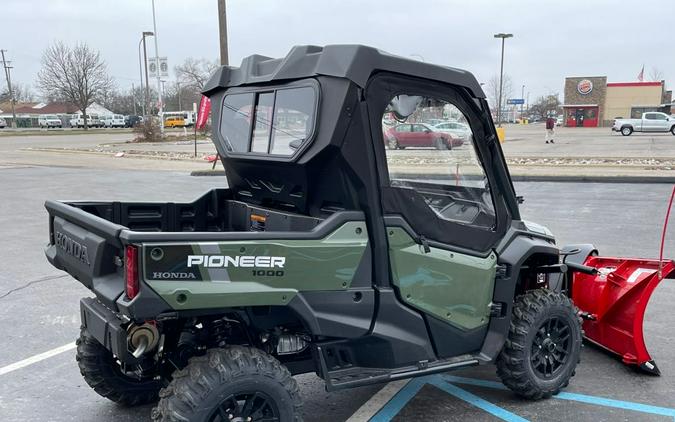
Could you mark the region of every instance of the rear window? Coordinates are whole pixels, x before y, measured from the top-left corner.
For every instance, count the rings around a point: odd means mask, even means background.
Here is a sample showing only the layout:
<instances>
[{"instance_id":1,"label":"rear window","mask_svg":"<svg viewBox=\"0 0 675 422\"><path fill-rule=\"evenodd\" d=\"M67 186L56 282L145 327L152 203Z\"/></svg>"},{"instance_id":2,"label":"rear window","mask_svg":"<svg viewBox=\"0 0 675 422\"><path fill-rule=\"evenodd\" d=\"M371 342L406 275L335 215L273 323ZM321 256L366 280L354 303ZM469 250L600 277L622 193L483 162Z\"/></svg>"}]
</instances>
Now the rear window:
<instances>
[{"instance_id":1,"label":"rear window","mask_svg":"<svg viewBox=\"0 0 675 422\"><path fill-rule=\"evenodd\" d=\"M228 152L292 156L313 133L316 111L316 92L311 86L293 88L273 89L265 91L231 94L225 96L222 109L220 131Z\"/></svg>"}]
</instances>

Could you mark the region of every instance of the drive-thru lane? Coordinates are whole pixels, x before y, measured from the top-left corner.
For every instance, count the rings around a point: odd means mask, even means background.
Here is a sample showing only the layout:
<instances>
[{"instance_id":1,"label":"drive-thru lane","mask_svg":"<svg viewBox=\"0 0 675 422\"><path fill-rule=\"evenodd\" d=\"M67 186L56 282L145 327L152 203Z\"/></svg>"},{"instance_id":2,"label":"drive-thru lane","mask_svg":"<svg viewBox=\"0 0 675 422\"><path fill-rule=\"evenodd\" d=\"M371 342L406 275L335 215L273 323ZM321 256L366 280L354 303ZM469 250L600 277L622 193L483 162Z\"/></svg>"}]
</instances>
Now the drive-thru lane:
<instances>
[{"instance_id":1,"label":"drive-thru lane","mask_svg":"<svg viewBox=\"0 0 675 422\"><path fill-rule=\"evenodd\" d=\"M226 184L224 178L194 178L181 173L91 170L44 167L0 167L0 228L0 249L3 254L3 269L0 273L0 316L2 320L0 356L0 421L63 420L139 421L148 419L150 407L123 409L97 396L84 382L77 369L71 344L79 329L78 298L89 293L79 283L55 270L44 259L42 248L47 239L47 219L42 204L45 199L96 199L189 200L209 188ZM656 185L521 183L515 186L527 201L521 206L524 218L546 225L557 235L560 243L593 241L605 255L657 256L661 225L670 186ZM450 374L459 378L436 377L421 381L416 395L408 383L401 383L378 395L370 411L359 415L375 415L375 420L410 420L412 416L432 420L497 420L512 417L530 420L674 420L671 416L562 398L539 402L525 402L490 383L496 381L493 367L481 367ZM585 347L577 374L566 393L669 409L675 406L675 341L671 337L673 320L670 310L675 297L675 282L666 280L656 290L648 309L645 327L648 346L663 373L662 377L643 376L622 365L620 361L593 347ZM383 386L375 386L330 393L324 391L322 382L313 374L298 377L305 403L306 421L343 421L360 409ZM666 243L666 256L675 256L675 232ZM398 406L397 412L377 413L392 407L392 402ZM487 384L475 383L472 379L487 380ZM409 394L407 400L400 399L399 394Z\"/></svg>"}]
</instances>

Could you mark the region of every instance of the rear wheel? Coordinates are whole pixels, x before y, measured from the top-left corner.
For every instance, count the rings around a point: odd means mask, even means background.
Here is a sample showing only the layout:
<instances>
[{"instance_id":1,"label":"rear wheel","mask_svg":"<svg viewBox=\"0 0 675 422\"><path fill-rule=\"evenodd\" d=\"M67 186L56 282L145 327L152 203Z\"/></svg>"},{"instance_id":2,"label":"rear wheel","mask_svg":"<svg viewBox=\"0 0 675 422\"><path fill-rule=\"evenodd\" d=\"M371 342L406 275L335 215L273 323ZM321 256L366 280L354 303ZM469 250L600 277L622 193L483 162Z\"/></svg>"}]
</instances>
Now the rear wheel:
<instances>
[{"instance_id":1,"label":"rear wheel","mask_svg":"<svg viewBox=\"0 0 675 422\"><path fill-rule=\"evenodd\" d=\"M301 421L301 401L297 384L288 371L278 360L258 349L238 346L232 346L222 349L210 349L205 356L193 357L186 368L174 372L172 383L160 392L161 400L152 413L152 420L165 422L182 421L216 422L233 421Z\"/></svg>"},{"instance_id":2,"label":"rear wheel","mask_svg":"<svg viewBox=\"0 0 675 422\"><path fill-rule=\"evenodd\" d=\"M633 130L633 128L629 126L626 126L621 128L621 134L624 136L628 136L632 134Z\"/></svg>"},{"instance_id":3,"label":"rear wheel","mask_svg":"<svg viewBox=\"0 0 675 422\"><path fill-rule=\"evenodd\" d=\"M80 335L76 342L77 347L76 358L80 371L88 385L100 395L112 401L127 406L133 406L157 402L159 392L163 385L162 381L151 376L142 376L138 378L128 376L123 373L119 364L111 352L109 351L94 338L89 335L86 329L82 328Z\"/></svg>"},{"instance_id":4,"label":"rear wheel","mask_svg":"<svg viewBox=\"0 0 675 422\"><path fill-rule=\"evenodd\" d=\"M672 135L675 135L675 125L671 127L670 131Z\"/></svg>"},{"instance_id":5,"label":"rear wheel","mask_svg":"<svg viewBox=\"0 0 675 422\"><path fill-rule=\"evenodd\" d=\"M396 138L392 136L388 139L387 144L388 148L392 150L399 149L399 144Z\"/></svg>"},{"instance_id":6,"label":"rear wheel","mask_svg":"<svg viewBox=\"0 0 675 422\"><path fill-rule=\"evenodd\" d=\"M528 399L535 399L547 398L557 393L568 384L580 359L582 336L581 322L577 309L565 294L540 289L531 291L517 298L514 308L508 338L497 361L497 373L505 385L517 394Z\"/></svg>"}]
</instances>

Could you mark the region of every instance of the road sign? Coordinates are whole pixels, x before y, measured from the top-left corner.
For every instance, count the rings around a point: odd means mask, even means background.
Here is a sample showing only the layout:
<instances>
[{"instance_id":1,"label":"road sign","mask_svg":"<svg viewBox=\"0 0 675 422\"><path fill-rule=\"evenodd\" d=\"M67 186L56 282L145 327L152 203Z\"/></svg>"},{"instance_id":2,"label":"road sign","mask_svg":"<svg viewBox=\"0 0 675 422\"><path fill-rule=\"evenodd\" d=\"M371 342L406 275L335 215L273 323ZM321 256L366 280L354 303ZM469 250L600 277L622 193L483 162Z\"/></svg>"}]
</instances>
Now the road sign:
<instances>
[{"instance_id":1,"label":"road sign","mask_svg":"<svg viewBox=\"0 0 675 422\"><path fill-rule=\"evenodd\" d=\"M525 103L524 99L507 99L507 104L512 105L520 105Z\"/></svg>"}]
</instances>

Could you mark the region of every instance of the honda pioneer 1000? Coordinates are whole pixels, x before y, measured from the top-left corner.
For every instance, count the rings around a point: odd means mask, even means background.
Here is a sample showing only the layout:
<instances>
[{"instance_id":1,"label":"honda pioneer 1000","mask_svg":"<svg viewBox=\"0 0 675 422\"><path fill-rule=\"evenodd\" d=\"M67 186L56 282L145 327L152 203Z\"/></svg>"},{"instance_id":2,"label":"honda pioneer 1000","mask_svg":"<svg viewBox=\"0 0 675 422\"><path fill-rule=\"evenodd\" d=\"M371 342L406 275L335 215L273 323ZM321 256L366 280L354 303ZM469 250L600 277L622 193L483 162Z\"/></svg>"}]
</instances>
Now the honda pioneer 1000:
<instances>
[{"instance_id":1,"label":"honda pioneer 1000","mask_svg":"<svg viewBox=\"0 0 675 422\"><path fill-rule=\"evenodd\" d=\"M482 88L467 71L414 61L362 46L295 46L286 57L274 59L256 55L244 59L240 67L221 67L203 91L212 100L213 139L227 175L228 186L210 191L190 203L104 202L46 202L50 223L49 261L88 287L95 296L81 300L82 329L77 345L77 361L87 383L103 396L127 406L158 401L152 418L165 421L275 420L288 421L301 419L301 402L294 374L315 372L331 391L495 362L502 381L520 396L531 399L547 398L567 385L579 360L582 337L580 314L570 300L569 271L595 272L582 264L593 248L576 247L577 263L561 263L561 253L548 229L521 219L515 194ZM461 137L441 123L454 122L465 128Z\"/></svg>"}]
</instances>

